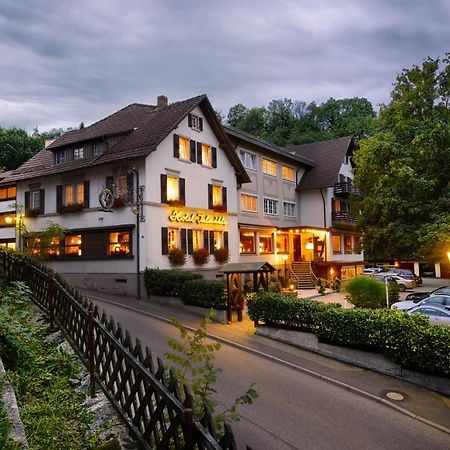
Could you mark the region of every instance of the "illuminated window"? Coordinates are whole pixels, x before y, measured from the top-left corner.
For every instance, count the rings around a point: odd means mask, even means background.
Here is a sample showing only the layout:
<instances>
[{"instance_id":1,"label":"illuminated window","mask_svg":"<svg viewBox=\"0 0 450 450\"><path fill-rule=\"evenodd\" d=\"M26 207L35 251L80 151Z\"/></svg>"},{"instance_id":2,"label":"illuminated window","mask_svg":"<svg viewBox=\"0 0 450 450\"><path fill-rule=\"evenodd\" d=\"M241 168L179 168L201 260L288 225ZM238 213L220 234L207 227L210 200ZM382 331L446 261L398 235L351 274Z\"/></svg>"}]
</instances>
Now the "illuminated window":
<instances>
[{"instance_id":1,"label":"illuminated window","mask_svg":"<svg viewBox=\"0 0 450 450\"><path fill-rule=\"evenodd\" d=\"M286 253L289 251L289 247L288 242L289 242L289 238L287 234L282 234L278 233L276 236L276 240L277 252L280 253Z\"/></svg>"},{"instance_id":2,"label":"illuminated window","mask_svg":"<svg viewBox=\"0 0 450 450\"><path fill-rule=\"evenodd\" d=\"M211 167L212 165L212 153L210 145L202 144L202 164Z\"/></svg>"},{"instance_id":3,"label":"illuminated window","mask_svg":"<svg viewBox=\"0 0 450 450\"><path fill-rule=\"evenodd\" d=\"M116 177L116 179L117 191L118 195L126 195L128 192L128 188L127 177L125 174L124 176L120 176Z\"/></svg>"},{"instance_id":4,"label":"illuminated window","mask_svg":"<svg viewBox=\"0 0 450 450\"><path fill-rule=\"evenodd\" d=\"M219 249L223 247L223 233L220 231L215 231L213 232L214 244L214 249Z\"/></svg>"},{"instance_id":5,"label":"illuminated window","mask_svg":"<svg viewBox=\"0 0 450 450\"><path fill-rule=\"evenodd\" d=\"M264 198L264 202L263 200L264 206L264 213L267 215L277 215L278 213L278 207L277 209L278 201L276 200Z\"/></svg>"},{"instance_id":6,"label":"illuminated window","mask_svg":"<svg viewBox=\"0 0 450 450\"><path fill-rule=\"evenodd\" d=\"M255 253L255 232L240 231L240 253Z\"/></svg>"},{"instance_id":7,"label":"illuminated window","mask_svg":"<svg viewBox=\"0 0 450 450\"><path fill-rule=\"evenodd\" d=\"M257 197L255 196L245 194L241 194L241 209L242 211L251 212L257 212Z\"/></svg>"},{"instance_id":8,"label":"illuminated window","mask_svg":"<svg viewBox=\"0 0 450 450\"><path fill-rule=\"evenodd\" d=\"M179 190L179 177L167 176L167 201L176 201L180 199Z\"/></svg>"},{"instance_id":9,"label":"illuminated window","mask_svg":"<svg viewBox=\"0 0 450 450\"><path fill-rule=\"evenodd\" d=\"M353 236L353 253L358 254L360 254L362 250L361 247L361 237L359 236Z\"/></svg>"},{"instance_id":10,"label":"illuminated window","mask_svg":"<svg viewBox=\"0 0 450 450\"><path fill-rule=\"evenodd\" d=\"M223 202L222 193L222 187L220 186L213 185L212 188L213 206L222 206Z\"/></svg>"},{"instance_id":11,"label":"illuminated window","mask_svg":"<svg viewBox=\"0 0 450 450\"><path fill-rule=\"evenodd\" d=\"M256 170L256 155L245 151L240 151L240 157L243 165L246 169L255 170Z\"/></svg>"},{"instance_id":12,"label":"illuminated window","mask_svg":"<svg viewBox=\"0 0 450 450\"><path fill-rule=\"evenodd\" d=\"M190 160L190 150L189 139L183 137L179 137L179 157L182 159L186 160Z\"/></svg>"},{"instance_id":13,"label":"illuminated window","mask_svg":"<svg viewBox=\"0 0 450 450\"><path fill-rule=\"evenodd\" d=\"M0 216L0 227L15 227L16 221L16 216L14 212L10 212L12 213L1 213Z\"/></svg>"},{"instance_id":14,"label":"illuminated window","mask_svg":"<svg viewBox=\"0 0 450 450\"><path fill-rule=\"evenodd\" d=\"M203 231L201 230L193 230L192 233L192 246L193 250L197 250L198 249L203 248Z\"/></svg>"},{"instance_id":15,"label":"illuminated window","mask_svg":"<svg viewBox=\"0 0 450 450\"><path fill-rule=\"evenodd\" d=\"M273 161L263 158L262 161L262 170L264 174L272 175L273 176L277 176L277 163Z\"/></svg>"},{"instance_id":16,"label":"illuminated window","mask_svg":"<svg viewBox=\"0 0 450 450\"><path fill-rule=\"evenodd\" d=\"M60 255L60 250L59 245L60 247L60 241L58 237L52 237L50 241L48 246L45 250L45 255L49 257L56 257Z\"/></svg>"},{"instance_id":17,"label":"illuminated window","mask_svg":"<svg viewBox=\"0 0 450 450\"><path fill-rule=\"evenodd\" d=\"M81 256L82 254L81 246L82 242L82 238L81 235L70 235L65 237L65 252L64 252L66 256L75 257Z\"/></svg>"},{"instance_id":18,"label":"illuminated window","mask_svg":"<svg viewBox=\"0 0 450 450\"><path fill-rule=\"evenodd\" d=\"M273 237L272 233L260 233L259 236L259 252L262 253L273 253Z\"/></svg>"},{"instance_id":19,"label":"illuminated window","mask_svg":"<svg viewBox=\"0 0 450 450\"><path fill-rule=\"evenodd\" d=\"M73 151L73 158L74 160L83 159L84 157L84 148L82 147L78 148L75 148Z\"/></svg>"},{"instance_id":20,"label":"illuminated window","mask_svg":"<svg viewBox=\"0 0 450 450\"><path fill-rule=\"evenodd\" d=\"M333 253L342 253L341 240L341 235L333 235L332 237Z\"/></svg>"},{"instance_id":21,"label":"illuminated window","mask_svg":"<svg viewBox=\"0 0 450 450\"><path fill-rule=\"evenodd\" d=\"M16 196L16 187L14 186L10 187L8 187L0 188L0 200L5 200L14 199Z\"/></svg>"},{"instance_id":22,"label":"illuminated window","mask_svg":"<svg viewBox=\"0 0 450 450\"><path fill-rule=\"evenodd\" d=\"M119 256L128 255L130 252L130 234L127 230L126 232L113 232L109 233L108 255L112 255Z\"/></svg>"},{"instance_id":23,"label":"illuminated window","mask_svg":"<svg viewBox=\"0 0 450 450\"><path fill-rule=\"evenodd\" d=\"M295 181L295 169L291 167L284 165L282 165L282 177L284 180L291 181Z\"/></svg>"},{"instance_id":24,"label":"illuminated window","mask_svg":"<svg viewBox=\"0 0 450 450\"><path fill-rule=\"evenodd\" d=\"M64 186L63 193L63 205L68 206L76 204L84 204L84 183L78 183L76 184L72 184Z\"/></svg>"},{"instance_id":25,"label":"illuminated window","mask_svg":"<svg viewBox=\"0 0 450 450\"><path fill-rule=\"evenodd\" d=\"M178 230L173 228L168 228L168 248L169 252L170 250L178 248Z\"/></svg>"},{"instance_id":26,"label":"illuminated window","mask_svg":"<svg viewBox=\"0 0 450 450\"><path fill-rule=\"evenodd\" d=\"M295 203L287 202L283 202L283 212L285 217L295 218L296 216L295 205L296 207Z\"/></svg>"},{"instance_id":27,"label":"illuminated window","mask_svg":"<svg viewBox=\"0 0 450 450\"><path fill-rule=\"evenodd\" d=\"M344 236L344 252L347 253L351 253L352 251L352 240L351 236Z\"/></svg>"}]
</instances>

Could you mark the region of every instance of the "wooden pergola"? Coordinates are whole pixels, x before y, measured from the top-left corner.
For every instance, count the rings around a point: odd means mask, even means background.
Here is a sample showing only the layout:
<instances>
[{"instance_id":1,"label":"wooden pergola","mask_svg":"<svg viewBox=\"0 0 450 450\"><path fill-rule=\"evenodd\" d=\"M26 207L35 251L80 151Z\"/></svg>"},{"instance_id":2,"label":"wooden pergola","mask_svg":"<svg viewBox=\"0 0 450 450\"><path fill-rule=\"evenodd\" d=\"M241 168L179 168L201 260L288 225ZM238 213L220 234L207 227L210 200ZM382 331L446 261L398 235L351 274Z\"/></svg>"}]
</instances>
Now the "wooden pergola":
<instances>
[{"instance_id":1,"label":"wooden pergola","mask_svg":"<svg viewBox=\"0 0 450 450\"><path fill-rule=\"evenodd\" d=\"M231 323L232 315L232 311L237 311L238 321L242 321L242 311L244 307L244 300L243 296L242 283L240 275L246 273L253 274L253 290L256 291L260 289L268 291L269 281L269 274L276 270L272 265L267 262L250 262L248 263L230 263L226 264L221 268L220 272L226 274L227 280L227 318Z\"/></svg>"}]
</instances>

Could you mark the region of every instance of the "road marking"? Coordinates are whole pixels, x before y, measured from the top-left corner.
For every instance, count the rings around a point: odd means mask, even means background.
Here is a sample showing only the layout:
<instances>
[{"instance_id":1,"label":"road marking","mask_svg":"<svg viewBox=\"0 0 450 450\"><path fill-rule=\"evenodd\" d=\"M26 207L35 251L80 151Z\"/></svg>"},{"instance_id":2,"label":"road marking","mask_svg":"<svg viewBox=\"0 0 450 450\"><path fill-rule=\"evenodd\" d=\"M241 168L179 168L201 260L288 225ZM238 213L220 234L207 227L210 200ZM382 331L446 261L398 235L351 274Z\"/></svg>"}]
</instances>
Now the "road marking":
<instances>
[{"instance_id":1,"label":"road marking","mask_svg":"<svg viewBox=\"0 0 450 450\"><path fill-rule=\"evenodd\" d=\"M229 340L224 338L207 333L208 337L236 348L259 356L268 360L273 361L285 366L335 385L355 394L368 398L374 401L397 411L445 433L450 435L450 428L448 428L416 414L387 400L338 380L324 375L282 359ZM157 314L147 312L140 309L118 303L111 300L88 294L87 297L108 303L118 307L130 310L137 313L146 315L167 323L172 323L171 320ZM185 325L185 327L191 331L196 330L192 327Z\"/></svg>"}]
</instances>

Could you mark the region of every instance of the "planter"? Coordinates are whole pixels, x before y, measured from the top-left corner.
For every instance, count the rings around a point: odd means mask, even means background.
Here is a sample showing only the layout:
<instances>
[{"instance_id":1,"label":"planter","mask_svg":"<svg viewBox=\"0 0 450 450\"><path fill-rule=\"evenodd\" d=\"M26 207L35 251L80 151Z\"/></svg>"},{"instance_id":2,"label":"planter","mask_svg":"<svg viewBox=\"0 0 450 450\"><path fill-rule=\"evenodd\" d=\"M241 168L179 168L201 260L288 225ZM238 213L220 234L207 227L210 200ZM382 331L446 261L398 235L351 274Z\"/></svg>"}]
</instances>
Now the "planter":
<instances>
[{"instance_id":1,"label":"planter","mask_svg":"<svg viewBox=\"0 0 450 450\"><path fill-rule=\"evenodd\" d=\"M58 208L58 213L63 214L81 211L83 208L84 210L84 204L78 203L80 204L64 205L60 205Z\"/></svg>"}]
</instances>

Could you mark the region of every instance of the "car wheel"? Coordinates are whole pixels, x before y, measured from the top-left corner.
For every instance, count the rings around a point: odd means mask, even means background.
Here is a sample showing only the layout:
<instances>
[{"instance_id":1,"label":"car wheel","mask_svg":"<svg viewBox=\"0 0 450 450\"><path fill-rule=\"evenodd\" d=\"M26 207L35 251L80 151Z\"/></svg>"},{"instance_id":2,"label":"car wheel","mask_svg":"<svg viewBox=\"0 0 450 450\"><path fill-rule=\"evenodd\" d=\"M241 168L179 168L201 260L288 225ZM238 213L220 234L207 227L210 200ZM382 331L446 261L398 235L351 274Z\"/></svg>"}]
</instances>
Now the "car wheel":
<instances>
[{"instance_id":1,"label":"car wheel","mask_svg":"<svg viewBox=\"0 0 450 450\"><path fill-rule=\"evenodd\" d=\"M401 292L405 292L406 290L406 289L405 285L401 284L399 284L399 287Z\"/></svg>"}]
</instances>

